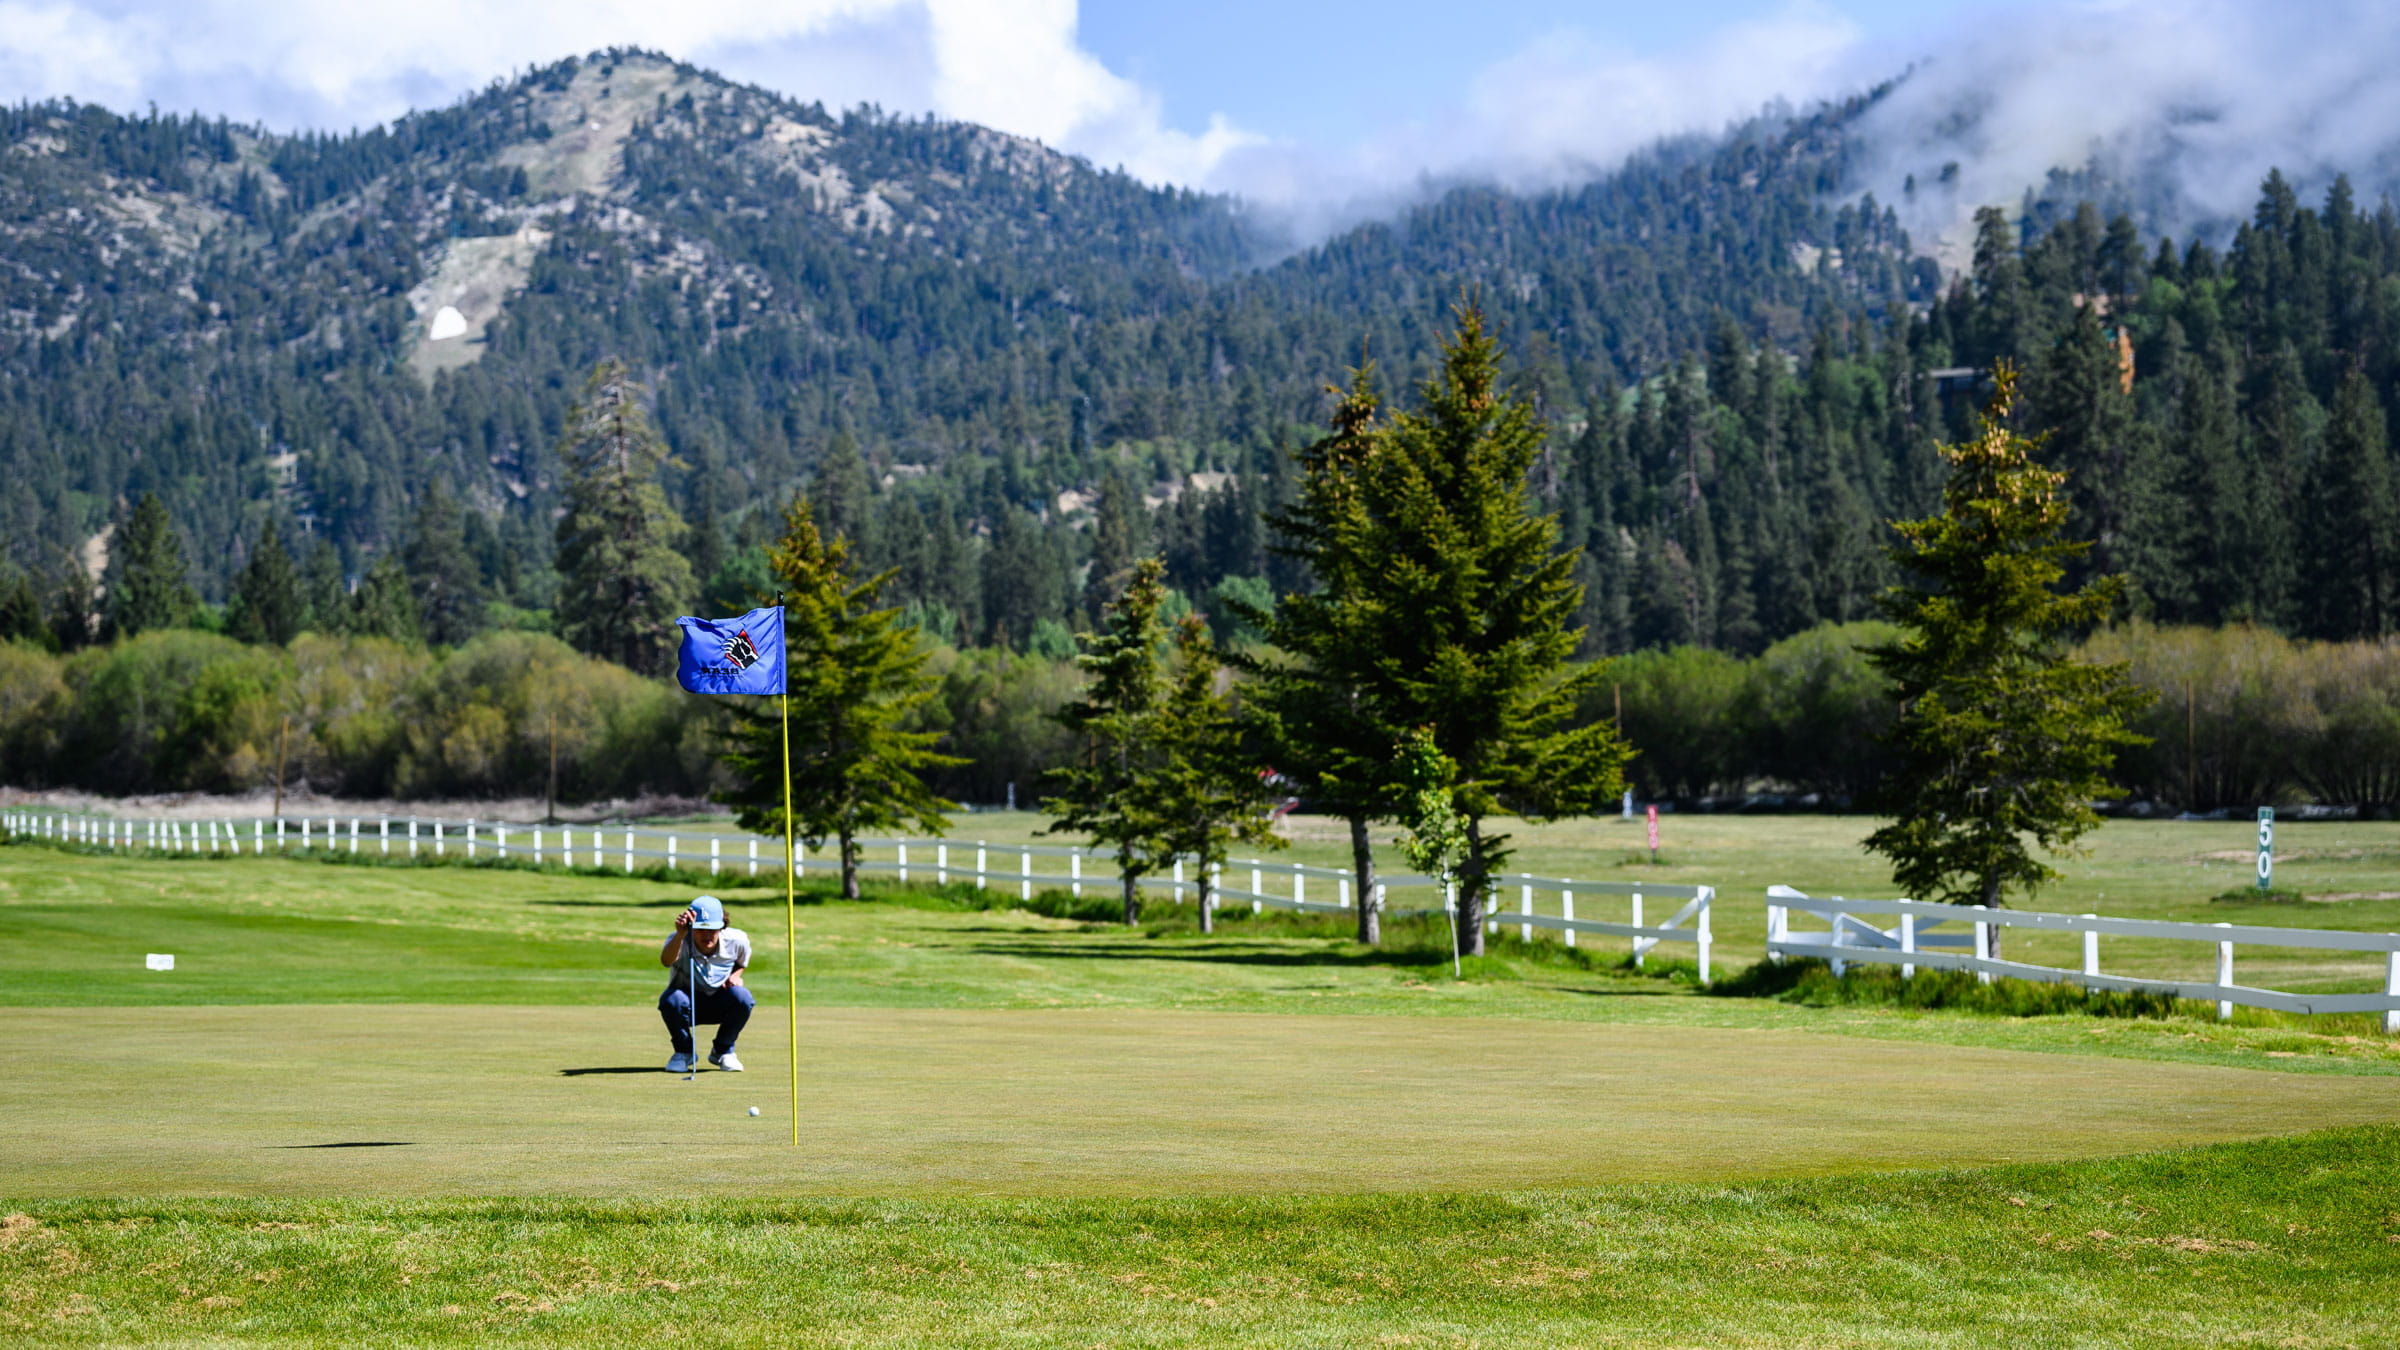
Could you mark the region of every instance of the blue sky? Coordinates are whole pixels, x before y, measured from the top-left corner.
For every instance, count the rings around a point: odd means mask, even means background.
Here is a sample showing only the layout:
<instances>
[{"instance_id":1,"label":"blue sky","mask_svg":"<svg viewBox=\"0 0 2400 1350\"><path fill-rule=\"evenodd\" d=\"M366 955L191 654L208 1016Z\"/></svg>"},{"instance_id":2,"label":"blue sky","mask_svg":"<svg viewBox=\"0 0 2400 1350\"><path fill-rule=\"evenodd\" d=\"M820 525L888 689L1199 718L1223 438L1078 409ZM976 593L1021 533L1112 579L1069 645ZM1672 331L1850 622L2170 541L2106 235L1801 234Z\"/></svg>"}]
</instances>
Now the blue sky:
<instances>
[{"instance_id":1,"label":"blue sky","mask_svg":"<svg viewBox=\"0 0 2400 1350\"><path fill-rule=\"evenodd\" d=\"M1320 144L1340 144L1366 138L1381 124L1457 94L1469 74L1565 32L1619 44L1639 57L1655 57L1694 46L1732 23L1766 18L1791 6L1753 3L1627 3L1622 0L1531 0L1476 6L1430 0L1293 4L1286 0L1224 0L1206 5L1089 0L1081 8L1081 43L1115 71L1158 92L1169 124L1196 131L1215 113L1270 136ZM1904 52L1935 37L1942 19L1963 8L1959 0L1833 0L1815 7L1852 22L1864 38Z\"/></svg>"}]
</instances>

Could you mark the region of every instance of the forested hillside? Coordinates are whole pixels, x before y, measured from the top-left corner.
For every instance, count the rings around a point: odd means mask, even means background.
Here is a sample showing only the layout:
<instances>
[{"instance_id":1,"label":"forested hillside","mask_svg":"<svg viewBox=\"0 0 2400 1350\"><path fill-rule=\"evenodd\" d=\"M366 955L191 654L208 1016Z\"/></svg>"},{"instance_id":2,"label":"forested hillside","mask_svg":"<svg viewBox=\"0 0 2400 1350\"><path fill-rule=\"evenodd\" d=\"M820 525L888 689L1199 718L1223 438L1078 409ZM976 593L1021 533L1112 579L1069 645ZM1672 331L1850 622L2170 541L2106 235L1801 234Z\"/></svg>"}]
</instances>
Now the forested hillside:
<instances>
[{"instance_id":1,"label":"forested hillside","mask_svg":"<svg viewBox=\"0 0 2400 1350\"><path fill-rule=\"evenodd\" d=\"M1728 312L1751 334L1781 344L1929 288L1886 213L1838 204L1844 109L1659 151L1593 187L1531 199L1471 189L1277 262L1235 202L1154 188L982 128L797 104L644 54L567 61L443 110L360 135L283 137L217 122L44 103L0 115L0 448L8 562L46 578L144 491L157 491L191 542L202 592L220 599L268 513L333 546L348 577L401 548L431 482L470 504L467 541L500 598L543 608L558 419L595 360L616 353L646 378L679 461L668 486L687 517L728 536L851 447L893 539L925 544L910 585L956 617L962 637L1026 639L1033 619L1071 621L1085 547L1071 532L1112 477L1153 504L1231 475L1265 477L1320 413L1319 389L1367 349L1400 374L1414 372L1463 291L1480 294L1563 420L1596 389L1661 368ZM1256 547L1220 541L1203 568L1257 577ZM995 585L1023 613L986 614L987 571ZM430 338L444 305L459 311L460 335Z\"/></svg>"},{"instance_id":2,"label":"forested hillside","mask_svg":"<svg viewBox=\"0 0 2400 1350\"><path fill-rule=\"evenodd\" d=\"M799 104L640 52L564 61L444 109L353 136L283 136L218 122L47 103L0 111L0 559L0 619L73 645L108 553L100 536L155 491L182 538L202 597L222 602L273 518L319 594L368 584L397 564L417 589L473 589L493 624L547 627L562 418L595 361L616 354L648 385L674 458L665 478L711 604L746 603L772 509L803 485L869 561L902 569L892 593L946 640L1058 653L1104 577L1141 549L1165 552L1173 585L1195 604L1308 584L1270 551L1258 510L1285 493L1289 449L1318 433L1326 384L1369 355L1390 385L1413 381L1462 294L1480 300L1554 431L1534 483L1585 552L1587 654L1689 642L1749 653L1821 621L1863 618L1886 578L1881 520L1926 511L1937 489L1936 442L1961 434L1991 361L2019 361L2048 457L2069 471L2092 566L2131 572L2138 613L2206 624L2248 618L2308 636L2374 636L2400 620L2400 541L2388 427L2400 302L2400 224L2340 186L2318 206L2275 179L2233 239L2169 243L2061 200L1984 213L1971 269L1945 280L1873 199L1849 196L1853 122L1874 97L1654 150L1588 187L1529 196L1468 187L1283 258L1237 202L1157 188L979 127Z\"/></svg>"}]
</instances>

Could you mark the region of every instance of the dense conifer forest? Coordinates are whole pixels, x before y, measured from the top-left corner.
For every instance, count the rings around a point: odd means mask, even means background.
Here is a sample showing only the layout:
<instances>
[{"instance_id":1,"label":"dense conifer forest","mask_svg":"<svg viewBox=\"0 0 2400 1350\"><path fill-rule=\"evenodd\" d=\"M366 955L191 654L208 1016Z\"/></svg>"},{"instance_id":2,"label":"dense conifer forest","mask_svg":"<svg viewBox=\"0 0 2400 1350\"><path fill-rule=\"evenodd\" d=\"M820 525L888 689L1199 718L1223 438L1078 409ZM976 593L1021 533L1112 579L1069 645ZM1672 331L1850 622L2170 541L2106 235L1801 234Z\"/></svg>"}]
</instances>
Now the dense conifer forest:
<instances>
[{"instance_id":1,"label":"dense conifer forest","mask_svg":"<svg viewBox=\"0 0 2400 1350\"><path fill-rule=\"evenodd\" d=\"M1977 216L1971 259L1946 276L1872 196L1851 194L1860 99L1657 147L1589 186L1530 195L1467 185L1293 253L1238 202L1140 182L978 127L793 102L640 52L608 52L526 73L453 106L359 134L287 136L202 118L44 102L0 111L0 630L57 649L112 635L111 588L253 642L310 631L455 645L488 630L556 631L562 431L586 376L614 356L645 386L668 454L661 479L705 606L745 608L765 584L761 545L796 491L867 567L898 569L886 595L947 645L1056 659L1134 556L1163 553L1174 606L1203 610L1224 642L1248 638L1237 609L1310 584L1261 523L1292 492L1292 450L1321 433L1331 385L1367 357L1401 396L1465 297L1486 311L1549 432L1531 483L1581 557L1583 657L1690 644L1747 657L1822 624L1865 620L1890 577L1885 521L1925 514L1939 494L1937 443L1961 438L1999 360L2023 371L2022 427L2069 476L2085 571L2128 575L2124 618L2183 624L2254 623L2298 638L2375 639L2400 624L2400 526L2389 429L2400 350L2400 216L2339 182L2309 200L2275 174L2238 228L2176 241L2077 200L2089 173ZM173 543L195 594L141 590L159 540Z\"/></svg>"}]
</instances>

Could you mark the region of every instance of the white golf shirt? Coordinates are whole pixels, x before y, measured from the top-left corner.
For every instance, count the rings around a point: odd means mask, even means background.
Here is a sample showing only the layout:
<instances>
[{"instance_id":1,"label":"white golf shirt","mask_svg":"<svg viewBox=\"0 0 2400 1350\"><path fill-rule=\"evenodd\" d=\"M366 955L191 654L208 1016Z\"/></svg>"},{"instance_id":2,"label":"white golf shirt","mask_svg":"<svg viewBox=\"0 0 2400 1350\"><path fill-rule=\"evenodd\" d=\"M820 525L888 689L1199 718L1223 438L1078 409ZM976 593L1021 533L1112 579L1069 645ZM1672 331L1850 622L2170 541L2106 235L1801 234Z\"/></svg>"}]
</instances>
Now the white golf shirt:
<instances>
[{"instance_id":1,"label":"white golf shirt","mask_svg":"<svg viewBox=\"0 0 2400 1350\"><path fill-rule=\"evenodd\" d=\"M752 951L746 932L737 928L728 927L718 931L719 940L714 954L699 951L690 933L686 933L682 956L675 969L674 986L689 989L697 967L697 981L702 988L722 989L735 969L747 966Z\"/></svg>"}]
</instances>

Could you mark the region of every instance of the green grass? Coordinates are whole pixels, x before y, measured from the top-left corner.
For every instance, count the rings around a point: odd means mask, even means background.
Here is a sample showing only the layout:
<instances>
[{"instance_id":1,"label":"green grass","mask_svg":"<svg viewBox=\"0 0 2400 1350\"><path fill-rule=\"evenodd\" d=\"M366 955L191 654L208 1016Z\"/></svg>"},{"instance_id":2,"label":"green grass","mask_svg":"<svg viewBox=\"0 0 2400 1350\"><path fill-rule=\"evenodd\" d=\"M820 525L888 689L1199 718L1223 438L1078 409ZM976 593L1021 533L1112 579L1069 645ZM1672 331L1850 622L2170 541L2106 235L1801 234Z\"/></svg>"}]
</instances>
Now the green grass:
<instances>
[{"instance_id":1,"label":"green grass","mask_svg":"<svg viewBox=\"0 0 2400 1350\"><path fill-rule=\"evenodd\" d=\"M2373 1346L2393 1343L2400 1300L2400 1129L2370 1128L2097 1161L1755 1183L1515 1190L1500 1176L1478 1194L1144 1199L775 1200L65 1201L24 1205L0 1222L0 1336L39 1343L565 1344L1161 1346Z\"/></svg>"},{"instance_id":2,"label":"green grass","mask_svg":"<svg viewBox=\"0 0 2400 1350\"><path fill-rule=\"evenodd\" d=\"M0 995L14 1033L0 1056L0 1341L645 1344L677 1335L744 1344L2372 1345L2400 1341L2400 1044L2338 1023L2222 1025L2190 1014L2107 1018L2039 986L1760 970L1709 997L1677 966L1629 971L1621 945L1498 942L1456 981L1437 925L1399 922L1386 951L1356 947L1339 920L1234 909L1212 938L1167 904L1134 930L1100 922L1110 897L1046 895L1031 912L965 888L871 886L867 904L811 893L798 915L806 1149L786 1138L781 894L716 882L761 946L749 1075L664 1076L655 952L693 878L263 859L132 859L0 846ZM1841 880L1835 857L1860 822L1713 820L1673 844L1725 879L1718 928L1736 969L1760 874L1820 892L1889 893ZM2107 827L2091 864L2146 917L2229 917L2188 826ZM2380 900L2285 906L2244 921L2379 926ZM2390 888L2390 864L2334 856L2306 893ZM1730 849L1742 841L1824 867L1826 883ZM2384 826L2359 830L2362 855L2400 843ZM147 951L175 952L172 974L141 969Z\"/></svg>"}]
</instances>

